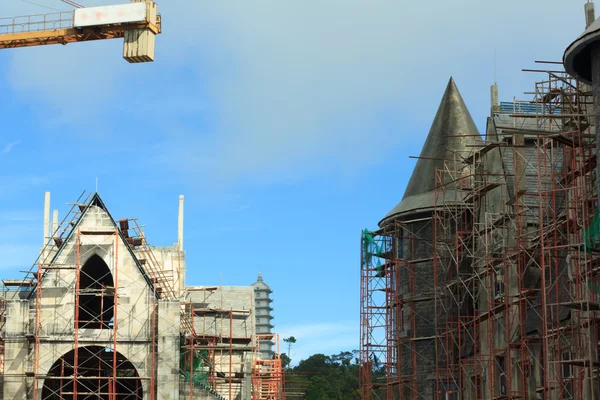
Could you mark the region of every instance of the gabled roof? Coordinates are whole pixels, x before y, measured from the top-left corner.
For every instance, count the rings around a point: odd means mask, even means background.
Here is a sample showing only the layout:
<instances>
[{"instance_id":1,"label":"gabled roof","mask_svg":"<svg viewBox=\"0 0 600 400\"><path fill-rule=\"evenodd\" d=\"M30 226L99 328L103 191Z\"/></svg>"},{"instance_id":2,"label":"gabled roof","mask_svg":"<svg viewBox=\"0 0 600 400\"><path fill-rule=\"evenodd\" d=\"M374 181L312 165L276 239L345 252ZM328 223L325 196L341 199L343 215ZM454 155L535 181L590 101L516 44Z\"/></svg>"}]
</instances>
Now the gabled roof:
<instances>
[{"instance_id":1,"label":"gabled roof","mask_svg":"<svg viewBox=\"0 0 600 400\"><path fill-rule=\"evenodd\" d=\"M66 238L64 238L63 243L51 260L50 265L56 262L57 258L61 255L63 250L76 233L87 212L89 211L92 206L96 206L102 209L109 217L114 228L118 227L116 222L98 193L94 193L87 204L78 217ZM135 262L137 267L151 289L155 293L153 282L146 273L137 257L131 248L127 243L123 234L120 229L117 229L120 238L125 244L128 251ZM35 293L35 287L29 295L30 299Z\"/></svg>"},{"instance_id":2,"label":"gabled roof","mask_svg":"<svg viewBox=\"0 0 600 400\"><path fill-rule=\"evenodd\" d=\"M380 223L380 227L394 217L398 217L404 214L429 210L433 208L434 204L435 170L444 168L444 160L452 160L457 154L463 157L472 150L472 145L482 144L481 138L474 122L455 83L454 79L450 78L422 150L405 191L402 201L388 213Z\"/></svg>"}]
</instances>

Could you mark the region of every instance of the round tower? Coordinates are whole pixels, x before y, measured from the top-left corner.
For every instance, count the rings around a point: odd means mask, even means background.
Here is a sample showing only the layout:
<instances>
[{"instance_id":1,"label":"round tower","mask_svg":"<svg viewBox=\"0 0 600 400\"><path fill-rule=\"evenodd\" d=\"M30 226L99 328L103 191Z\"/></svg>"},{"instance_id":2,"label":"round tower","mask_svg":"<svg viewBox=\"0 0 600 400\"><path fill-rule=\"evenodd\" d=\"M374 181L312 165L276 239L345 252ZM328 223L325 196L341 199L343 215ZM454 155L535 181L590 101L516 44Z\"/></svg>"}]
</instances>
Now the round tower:
<instances>
[{"instance_id":1,"label":"round tower","mask_svg":"<svg viewBox=\"0 0 600 400\"><path fill-rule=\"evenodd\" d=\"M436 385L436 363L445 358L437 338L438 329L445 329L445 322L436 315L436 306L434 298L434 230L433 215L436 208L460 201L465 192L460 189L462 178L445 184L443 198L436 194L436 171L445 169L457 171L459 164L464 166L463 158L482 142L475 124L452 78L446 88L430 130L401 202L388 213L379 224L383 231L393 232L394 253L402 261L398 268L396 288L399 300L396 321L398 372L403 398L432 398ZM437 282L443 282L447 276L437 276Z\"/></svg>"}]
</instances>

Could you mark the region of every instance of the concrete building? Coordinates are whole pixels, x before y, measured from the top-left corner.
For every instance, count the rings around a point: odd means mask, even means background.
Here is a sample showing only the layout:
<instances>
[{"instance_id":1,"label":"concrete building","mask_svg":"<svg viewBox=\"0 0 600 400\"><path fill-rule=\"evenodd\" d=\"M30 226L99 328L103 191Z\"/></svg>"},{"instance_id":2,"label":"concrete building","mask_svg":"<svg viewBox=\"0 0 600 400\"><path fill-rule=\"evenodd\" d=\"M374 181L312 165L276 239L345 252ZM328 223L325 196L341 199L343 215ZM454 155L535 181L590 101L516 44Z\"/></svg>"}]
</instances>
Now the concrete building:
<instances>
[{"instance_id":1,"label":"concrete building","mask_svg":"<svg viewBox=\"0 0 600 400\"><path fill-rule=\"evenodd\" d=\"M183 248L183 197L180 200L178 244L165 247L150 247L136 220L115 220L98 194L78 200L61 223L49 224L50 197L47 193L44 216L44 248L35 266L24 280L3 280L4 290L0 302L0 389L4 400L36 400L65 399L142 400L207 399L250 400L257 378L252 372L259 353L256 347L254 287L186 287L185 282L186 260ZM261 367L264 373L269 375L269 368Z\"/></svg>"},{"instance_id":2,"label":"concrete building","mask_svg":"<svg viewBox=\"0 0 600 400\"><path fill-rule=\"evenodd\" d=\"M594 22L592 2L585 5L587 30L566 50L563 61L566 72L557 71L557 63L536 72L544 75L536 83L532 101L498 102L498 86L491 86L491 115L487 118L485 137L481 136L451 78L401 202L383 218L375 232L364 231L361 247L361 399L565 399L590 400L600 397L600 211L598 204L598 130L600 95L600 19Z\"/></svg>"},{"instance_id":3,"label":"concrete building","mask_svg":"<svg viewBox=\"0 0 600 400\"><path fill-rule=\"evenodd\" d=\"M186 302L190 303L193 309L195 333L198 337L207 338L212 341L205 344L212 348L212 362L217 373L214 379L214 389L226 398L238 399L250 399L252 387L251 378L254 358L256 357L253 347L255 340L254 309L254 292L251 286L240 287L223 286L219 287L186 287Z\"/></svg>"},{"instance_id":4,"label":"concrete building","mask_svg":"<svg viewBox=\"0 0 600 400\"><path fill-rule=\"evenodd\" d=\"M257 335L269 335L273 334L272 313L273 311L271 294L274 293L269 286L263 280L262 273L259 273L257 281L251 285L254 289L255 297L256 323L256 331ZM271 340L260 340L260 349L263 359L272 359L274 354L273 347L275 343Z\"/></svg>"}]
</instances>

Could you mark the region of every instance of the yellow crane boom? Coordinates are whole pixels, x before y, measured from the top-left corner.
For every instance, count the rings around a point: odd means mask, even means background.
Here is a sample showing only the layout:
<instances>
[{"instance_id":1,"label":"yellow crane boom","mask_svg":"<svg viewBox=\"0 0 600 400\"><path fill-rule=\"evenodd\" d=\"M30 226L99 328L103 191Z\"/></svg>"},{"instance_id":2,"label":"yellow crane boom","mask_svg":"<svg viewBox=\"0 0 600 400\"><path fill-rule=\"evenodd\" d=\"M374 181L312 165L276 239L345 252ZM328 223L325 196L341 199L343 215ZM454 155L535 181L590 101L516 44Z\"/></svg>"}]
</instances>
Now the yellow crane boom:
<instances>
[{"instance_id":1,"label":"yellow crane boom","mask_svg":"<svg viewBox=\"0 0 600 400\"><path fill-rule=\"evenodd\" d=\"M146 62L154 60L154 36L162 32L161 16L156 11L156 4L149 0L145 0L140 2L132 3L126 5L88 8L82 8L69 12L65 12L9 18L0 18L0 49L17 48L56 44L61 44L65 45L70 43L121 38L125 38L123 57L130 62ZM132 5L135 9L133 14L131 11Z\"/></svg>"}]
</instances>

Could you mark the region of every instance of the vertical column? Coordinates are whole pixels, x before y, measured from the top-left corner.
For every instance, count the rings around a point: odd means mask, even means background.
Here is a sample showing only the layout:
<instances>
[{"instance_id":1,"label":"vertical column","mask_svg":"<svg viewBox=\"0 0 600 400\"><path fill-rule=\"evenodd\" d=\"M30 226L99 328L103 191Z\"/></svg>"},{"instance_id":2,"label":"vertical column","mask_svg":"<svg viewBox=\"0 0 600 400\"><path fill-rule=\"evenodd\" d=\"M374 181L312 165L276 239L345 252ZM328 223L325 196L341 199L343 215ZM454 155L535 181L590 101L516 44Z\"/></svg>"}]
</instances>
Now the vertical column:
<instances>
[{"instance_id":1,"label":"vertical column","mask_svg":"<svg viewBox=\"0 0 600 400\"><path fill-rule=\"evenodd\" d=\"M241 396L244 399L250 399L252 392L252 362L247 360L242 360L245 361L244 366L243 373L244 371L244 377L242 381ZM251 354L250 352L245 354Z\"/></svg>"},{"instance_id":2,"label":"vertical column","mask_svg":"<svg viewBox=\"0 0 600 400\"><path fill-rule=\"evenodd\" d=\"M178 221L178 252L177 275L177 284L178 294L180 297L185 289L185 268L184 245L184 195L180 195L179 198Z\"/></svg>"},{"instance_id":3,"label":"vertical column","mask_svg":"<svg viewBox=\"0 0 600 400\"><path fill-rule=\"evenodd\" d=\"M523 302L522 293L524 270L525 266L521 252L522 246L526 246L524 242L527 238L527 226L525 222L525 199L526 187L525 140L523 134L513 134L514 192L514 214L515 230L513 238L514 242L511 247L516 255L513 261L507 263L508 268L505 268L505 275L504 280L506 285L505 300L507 305L506 322L506 353L503 366L506 376L508 395L511 396L519 392L523 383L521 377L519 363L525 360L520 360L519 348L511 350L511 342L522 340L522 324L525 323L522 311Z\"/></svg>"},{"instance_id":4,"label":"vertical column","mask_svg":"<svg viewBox=\"0 0 600 400\"><path fill-rule=\"evenodd\" d=\"M180 305L179 301L173 300L159 300L158 305L158 354L156 359L157 364L156 368L157 372L157 400L179 400L179 371L180 349Z\"/></svg>"},{"instance_id":5,"label":"vertical column","mask_svg":"<svg viewBox=\"0 0 600 400\"><path fill-rule=\"evenodd\" d=\"M590 2L587 2L584 7L586 22L586 28L590 26L595 20L595 16L594 3Z\"/></svg>"},{"instance_id":6,"label":"vertical column","mask_svg":"<svg viewBox=\"0 0 600 400\"><path fill-rule=\"evenodd\" d=\"M592 83L593 83L592 90L594 107L593 105L595 136L596 143L600 143L599 138L600 140L600 44L596 44L591 51L591 57ZM600 163L597 163L596 169L595 188L596 195L600 194ZM598 151L598 147L596 147L596 151Z\"/></svg>"},{"instance_id":7,"label":"vertical column","mask_svg":"<svg viewBox=\"0 0 600 400\"><path fill-rule=\"evenodd\" d=\"M183 235L184 231L184 195L180 195L179 198L178 222L178 246L180 251L183 251L184 237Z\"/></svg>"},{"instance_id":8,"label":"vertical column","mask_svg":"<svg viewBox=\"0 0 600 400\"><path fill-rule=\"evenodd\" d=\"M498 86L495 82L491 87L490 93L491 97L491 116L493 117L495 112L499 112L500 110L499 98L498 91Z\"/></svg>"},{"instance_id":9,"label":"vertical column","mask_svg":"<svg viewBox=\"0 0 600 400\"><path fill-rule=\"evenodd\" d=\"M2 399L21 400L27 400L27 387L25 375L29 353L27 340L25 336L27 332L29 309L29 302L26 300L9 300L6 304L5 346L4 386Z\"/></svg>"}]
</instances>

